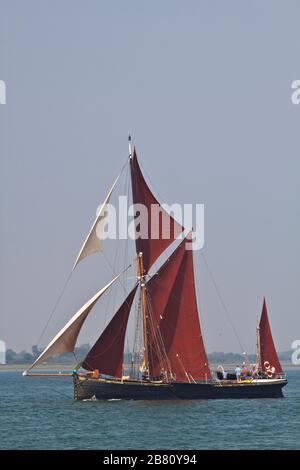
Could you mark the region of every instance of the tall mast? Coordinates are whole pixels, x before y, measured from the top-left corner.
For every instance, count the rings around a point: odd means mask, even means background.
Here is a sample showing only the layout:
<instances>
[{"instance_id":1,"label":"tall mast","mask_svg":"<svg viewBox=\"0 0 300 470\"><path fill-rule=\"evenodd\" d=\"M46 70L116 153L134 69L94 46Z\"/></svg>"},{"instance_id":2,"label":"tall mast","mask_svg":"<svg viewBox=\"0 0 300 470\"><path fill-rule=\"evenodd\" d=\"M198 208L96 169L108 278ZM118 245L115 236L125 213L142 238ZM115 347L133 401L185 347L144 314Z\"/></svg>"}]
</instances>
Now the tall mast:
<instances>
[{"instance_id":1,"label":"tall mast","mask_svg":"<svg viewBox=\"0 0 300 470\"><path fill-rule=\"evenodd\" d=\"M148 377L149 374L149 366L148 343L148 338L147 329L148 319L146 301L146 296L145 277L143 261L143 252L138 252L137 255L137 278L140 286L140 290L141 310L143 322L143 331L144 353L144 369ZM130 132L128 136L129 154L129 159L131 160L133 155L133 151Z\"/></svg>"},{"instance_id":2,"label":"tall mast","mask_svg":"<svg viewBox=\"0 0 300 470\"><path fill-rule=\"evenodd\" d=\"M128 136L128 140L129 152L129 157L131 160L132 156L132 148L131 139L131 135L129 132Z\"/></svg>"},{"instance_id":3,"label":"tall mast","mask_svg":"<svg viewBox=\"0 0 300 470\"><path fill-rule=\"evenodd\" d=\"M260 333L260 326L258 322L257 323L256 331L257 335L257 358L258 370L261 370L262 366L261 361L261 350Z\"/></svg>"},{"instance_id":4,"label":"tall mast","mask_svg":"<svg viewBox=\"0 0 300 470\"><path fill-rule=\"evenodd\" d=\"M140 286L141 304L142 315L143 321L143 329L144 351L144 368L146 373L148 377L149 371L149 366L148 343L148 336L147 332L148 318L146 302L146 295L145 278L143 264L143 254L141 251L137 256L137 273Z\"/></svg>"}]
</instances>

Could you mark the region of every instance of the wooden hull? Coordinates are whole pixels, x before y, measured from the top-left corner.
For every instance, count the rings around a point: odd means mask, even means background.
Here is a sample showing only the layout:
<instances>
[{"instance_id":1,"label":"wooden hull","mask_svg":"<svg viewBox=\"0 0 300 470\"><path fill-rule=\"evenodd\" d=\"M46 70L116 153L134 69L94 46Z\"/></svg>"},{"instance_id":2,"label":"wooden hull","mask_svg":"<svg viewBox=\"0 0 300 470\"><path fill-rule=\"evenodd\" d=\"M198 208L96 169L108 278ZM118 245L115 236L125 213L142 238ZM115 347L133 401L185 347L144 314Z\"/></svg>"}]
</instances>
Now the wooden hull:
<instances>
[{"instance_id":1,"label":"wooden hull","mask_svg":"<svg viewBox=\"0 0 300 470\"><path fill-rule=\"evenodd\" d=\"M283 397L282 389L288 382L284 379L257 380L250 383L241 383L226 381L218 383L182 383L176 382L168 384L149 382L127 381L122 382L114 380L95 379L79 377L74 375L74 399L79 400L90 399L95 398L99 400L119 399L148 400L208 399L245 398L278 398Z\"/></svg>"}]
</instances>

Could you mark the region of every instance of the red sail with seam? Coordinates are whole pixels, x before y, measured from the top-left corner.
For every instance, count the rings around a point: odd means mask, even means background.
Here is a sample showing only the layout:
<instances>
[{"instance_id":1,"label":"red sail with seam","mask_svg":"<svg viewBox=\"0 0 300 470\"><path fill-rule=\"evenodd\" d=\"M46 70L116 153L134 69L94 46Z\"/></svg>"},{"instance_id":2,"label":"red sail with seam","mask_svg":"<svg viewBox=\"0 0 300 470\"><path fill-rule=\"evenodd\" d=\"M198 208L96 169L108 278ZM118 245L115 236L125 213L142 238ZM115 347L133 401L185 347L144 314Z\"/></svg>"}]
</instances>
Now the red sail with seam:
<instances>
[{"instance_id":1,"label":"red sail with seam","mask_svg":"<svg viewBox=\"0 0 300 470\"><path fill-rule=\"evenodd\" d=\"M210 379L211 375L203 340L198 314L193 265L193 252L186 247L191 243L186 237L169 258L146 285L151 311L152 325L154 329L158 328L172 372L175 376L176 381L187 382ZM149 349L153 354L149 353L149 362L150 376L159 376L162 365L155 351L156 347L154 334L149 334Z\"/></svg>"},{"instance_id":2,"label":"red sail with seam","mask_svg":"<svg viewBox=\"0 0 300 470\"><path fill-rule=\"evenodd\" d=\"M269 321L267 311L266 302L264 298L259 328L260 354L261 365L262 369L266 371L270 368L275 368L275 374L282 374L282 368L277 354L272 335Z\"/></svg>"},{"instance_id":3,"label":"red sail with seam","mask_svg":"<svg viewBox=\"0 0 300 470\"><path fill-rule=\"evenodd\" d=\"M133 203L135 206L136 230L136 245L137 253L143 253L143 264L144 272L147 273L152 265L161 254L182 232L185 229L171 217L161 206L150 190L145 180L140 168L135 149L133 149L133 153L130 160L131 172ZM144 209L139 207L139 205L143 205Z\"/></svg>"},{"instance_id":4,"label":"red sail with seam","mask_svg":"<svg viewBox=\"0 0 300 470\"><path fill-rule=\"evenodd\" d=\"M122 377L125 336L129 316L132 304L137 288L137 286L135 286L105 329L88 354L82 364L82 367L87 370L95 370L97 369L102 373L116 377Z\"/></svg>"}]
</instances>

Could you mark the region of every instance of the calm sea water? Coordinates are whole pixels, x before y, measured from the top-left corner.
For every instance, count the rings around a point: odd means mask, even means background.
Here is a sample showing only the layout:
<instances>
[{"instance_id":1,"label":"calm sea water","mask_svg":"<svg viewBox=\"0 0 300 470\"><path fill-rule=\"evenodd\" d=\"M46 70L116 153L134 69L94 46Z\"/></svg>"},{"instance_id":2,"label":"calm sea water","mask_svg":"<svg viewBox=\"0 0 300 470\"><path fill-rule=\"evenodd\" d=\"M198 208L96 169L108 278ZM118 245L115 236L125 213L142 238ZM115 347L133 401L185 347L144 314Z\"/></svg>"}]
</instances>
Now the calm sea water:
<instances>
[{"instance_id":1,"label":"calm sea water","mask_svg":"<svg viewBox=\"0 0 300 470\"><path fill-rule=\"evenodd\" d=\"M227 400L156 402L136 401L74 402L72 398L72 386L70 378L23 378L19 372L0 371L0 405L1 449L185 449L300 449L300 371L293 370L288 373L289 384L284 389L285 399Z\"/></svg>"}]
</instances>

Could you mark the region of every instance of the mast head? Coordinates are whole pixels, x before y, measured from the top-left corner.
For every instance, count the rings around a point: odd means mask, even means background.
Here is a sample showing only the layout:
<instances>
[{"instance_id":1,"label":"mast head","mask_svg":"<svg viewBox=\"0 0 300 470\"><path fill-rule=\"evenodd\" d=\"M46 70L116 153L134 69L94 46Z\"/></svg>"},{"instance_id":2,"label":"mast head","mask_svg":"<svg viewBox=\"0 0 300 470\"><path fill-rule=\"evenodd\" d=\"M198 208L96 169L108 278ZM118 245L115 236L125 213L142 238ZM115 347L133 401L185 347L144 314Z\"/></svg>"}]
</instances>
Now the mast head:
<instances>
[{"instance_id":1,"label":"mast head","mask_svg":"<svg viewBox=\"0 0 300 470\"><path fill-rule=\"evenodd\" d=\"M132 150L131 139L131 135L129 131L128 135L128 139L129 151L129 159L133 158L132 157Z\"/></svg>"}]
</instances>

